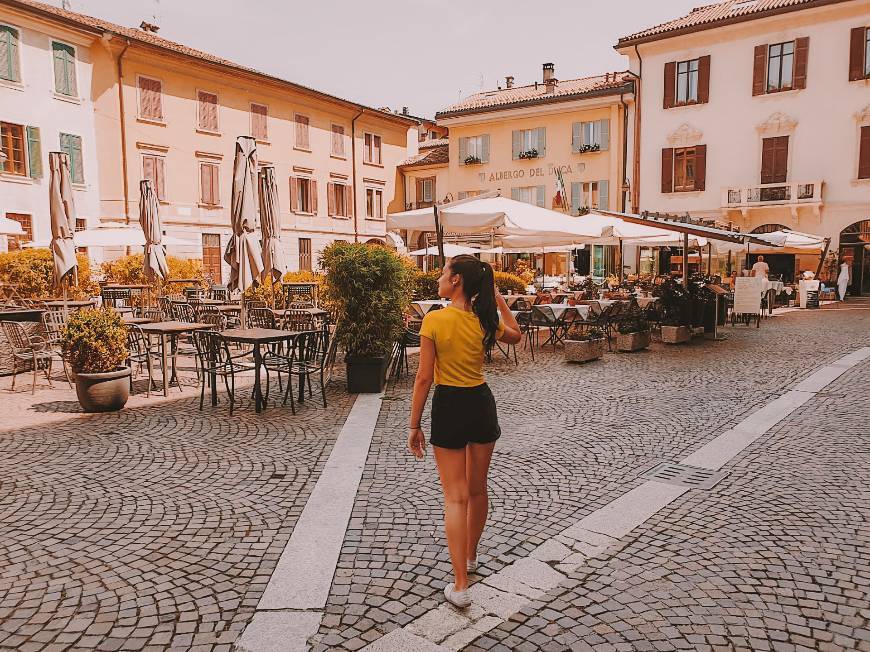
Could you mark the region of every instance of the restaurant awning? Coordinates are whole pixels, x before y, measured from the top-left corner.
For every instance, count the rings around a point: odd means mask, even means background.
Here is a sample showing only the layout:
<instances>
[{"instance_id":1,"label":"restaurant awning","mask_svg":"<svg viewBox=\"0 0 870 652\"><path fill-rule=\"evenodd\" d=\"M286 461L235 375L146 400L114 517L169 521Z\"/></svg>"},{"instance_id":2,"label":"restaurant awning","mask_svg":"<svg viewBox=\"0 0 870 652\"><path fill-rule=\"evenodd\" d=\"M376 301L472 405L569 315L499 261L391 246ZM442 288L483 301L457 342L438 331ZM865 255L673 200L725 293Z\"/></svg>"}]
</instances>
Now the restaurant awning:
<instances>
[{"instance_id":1,"label":"restaurant awning","mask_svg":"<svg viewBox=\"0 0 870 652\"><path fill-rule=\"evenodd\" d=\"M610 211L600 210L599 213L618 218L636 224L662 229L669 231L697 236L712 240L744 245L748 242L768 246L781 246L762 239L761 235L741 232L688 222L679 221L673 218L668 218L650 214L644 214L640 215Z\"/></svg>"}]
</instances>

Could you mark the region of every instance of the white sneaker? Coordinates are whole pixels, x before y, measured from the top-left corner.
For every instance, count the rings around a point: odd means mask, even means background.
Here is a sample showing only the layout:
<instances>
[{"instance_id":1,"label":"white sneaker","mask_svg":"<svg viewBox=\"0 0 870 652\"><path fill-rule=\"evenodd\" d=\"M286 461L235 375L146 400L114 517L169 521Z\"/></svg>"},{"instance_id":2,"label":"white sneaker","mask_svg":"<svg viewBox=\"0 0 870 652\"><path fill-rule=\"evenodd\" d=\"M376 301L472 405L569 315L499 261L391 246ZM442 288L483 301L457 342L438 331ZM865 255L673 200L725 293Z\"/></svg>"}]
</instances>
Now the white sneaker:
<instances>
[{"instance_id":1,"label":"white sneaker","mask_svg":"<svg viewBox=\"0 0 870 652\"><path fill-rule=\"evenodd\" d=\"M471 604L471 599L467 590L461 591L454 590L455 584L450 583L444 587L444 593L446 600L456 607L463 609L469 607Z\"/></svg>"},{"instance_id":2,"label":"white sneaker","mask_svg":"<svg viewBox=\"0 0 870 652\"><path fill-rule=\"evenodd\" d=\"M467 560L467 573L475 573L478 566L478 562L476 558Z\"/></svg>"}]
</instances>

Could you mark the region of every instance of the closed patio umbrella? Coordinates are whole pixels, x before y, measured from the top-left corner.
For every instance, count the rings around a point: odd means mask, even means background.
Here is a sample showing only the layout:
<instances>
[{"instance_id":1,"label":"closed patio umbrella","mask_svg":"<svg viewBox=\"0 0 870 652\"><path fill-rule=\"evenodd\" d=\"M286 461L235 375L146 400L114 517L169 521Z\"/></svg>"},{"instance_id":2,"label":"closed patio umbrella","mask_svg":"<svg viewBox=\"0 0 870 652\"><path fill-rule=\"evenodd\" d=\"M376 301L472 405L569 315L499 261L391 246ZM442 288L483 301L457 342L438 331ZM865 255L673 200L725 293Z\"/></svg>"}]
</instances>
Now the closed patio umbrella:
<instances>
[{"instance_id":1,"label":"closed patio umbrella","mask_svg":"<svg viewBox=\"0 0 870 652\"><path fill-rule=\"evenodd\" d=\"M69 161L67 154L62 152L51 152L49 158L50 175L49 184L49 202L52 239L50 247L53 255L55 288L60 288L64 277L72 275L73 283L77 282L77 264L75 246L73 238L76 214L70 176Z\"/></svg>"},{"instance_id":2,"label":"closed patio umbrella","mask_svg":"<svg viewBox=\"0 0 870 652\"><path fill-rule=\"evenodd\" d=\"M224 259L230 266L231 270L228 286L230 290L239 289L243 294L247 288L255 286L261 280L264 269L259 239L256 233L258 200L257 179L257 159L255 138L247 136L239 136L236 141L231 202L231 223L233 234L226 248ZM245 324L245 302L242 301L242 324Z\"/></svg>"},{"instance_id":3,"label":"closed patio umbrella","mask_svg":"<svg viewBox=\"0 0 870 652\"><path fill-rule=\"evenodd\" d=\"M168 268L165 247L162 243L162 234L160 220L158 212L158 200L151 181L147 179L140 181L140 188L139 219L145 239L145 247L143 265L143 271L146 278L151 279L157 278L164 280L168 274Z\"/></svg>"},{"instance_id":4,"label":"closed patio umbrella","mask_svg":"<svg viewBox=\"0 0 870 652\"><path fill-rule=\"evenodd\" d=\"M280 212L278 200L278 191L275 176L275 170L273 166L262 167L259 173L259 193L260 219L263 242L263 262L266 273L271 274L273 282L280 280L287 268L280 242Z\"/></svg>"}]
</instances>

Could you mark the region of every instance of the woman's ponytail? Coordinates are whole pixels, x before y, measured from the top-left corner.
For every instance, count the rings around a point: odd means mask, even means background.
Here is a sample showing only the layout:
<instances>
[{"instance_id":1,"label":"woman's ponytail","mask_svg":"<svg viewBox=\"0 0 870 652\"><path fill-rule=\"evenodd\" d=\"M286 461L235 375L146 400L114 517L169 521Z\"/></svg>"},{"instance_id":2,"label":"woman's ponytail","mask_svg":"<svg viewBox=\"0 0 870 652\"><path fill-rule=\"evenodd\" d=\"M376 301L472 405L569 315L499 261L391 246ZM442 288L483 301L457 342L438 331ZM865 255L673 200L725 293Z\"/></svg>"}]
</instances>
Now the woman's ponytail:
<instances>
[{"instance_id":1,"label":"woman's ponytail","mask_svg":"<svg viewBox=\"0 0 870 652\"><path fill-rule=\"evenodd\" d=\"M451 258L450 263L451 272L462 276L464 293L471 303L473 312L477 316L484 334L483 342L485 350L488 354L495 345L499 322L499 318L494 285L494 270L489 263L483 262L470 255L462 255Z\"/></svg>"}]
</instances>

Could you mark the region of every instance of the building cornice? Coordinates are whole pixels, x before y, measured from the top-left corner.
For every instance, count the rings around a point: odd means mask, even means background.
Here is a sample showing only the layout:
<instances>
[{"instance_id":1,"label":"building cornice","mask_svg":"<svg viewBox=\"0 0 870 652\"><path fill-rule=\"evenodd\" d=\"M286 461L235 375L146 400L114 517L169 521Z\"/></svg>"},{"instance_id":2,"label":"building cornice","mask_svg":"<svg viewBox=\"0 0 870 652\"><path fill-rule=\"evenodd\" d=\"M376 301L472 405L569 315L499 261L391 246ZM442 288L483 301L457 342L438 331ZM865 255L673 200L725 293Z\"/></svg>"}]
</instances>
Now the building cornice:
<instances>
[{"instance_id":1,"label":"building cornice","mask_svg":"<svg viewBox=\"0 0 870 652\"><path fill-rule=\"evenodd\" d=\"M588 96L564 98L563 102L520 106L514 105L470 113L465 113L440 119L438 125L453 127L484 123L494 123L528 117L594 110L612 106L619 106L619 92L614 95L604 94L593 97ZM623 95L624 101L628 104L634 103L634 95L632 91Z\"/></svg>"}]
</instances>

